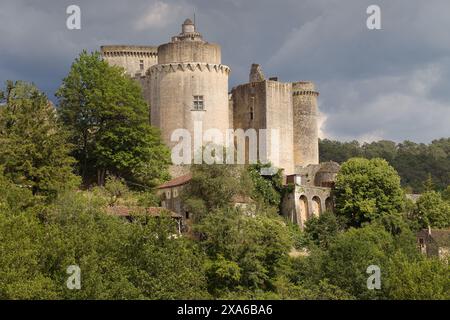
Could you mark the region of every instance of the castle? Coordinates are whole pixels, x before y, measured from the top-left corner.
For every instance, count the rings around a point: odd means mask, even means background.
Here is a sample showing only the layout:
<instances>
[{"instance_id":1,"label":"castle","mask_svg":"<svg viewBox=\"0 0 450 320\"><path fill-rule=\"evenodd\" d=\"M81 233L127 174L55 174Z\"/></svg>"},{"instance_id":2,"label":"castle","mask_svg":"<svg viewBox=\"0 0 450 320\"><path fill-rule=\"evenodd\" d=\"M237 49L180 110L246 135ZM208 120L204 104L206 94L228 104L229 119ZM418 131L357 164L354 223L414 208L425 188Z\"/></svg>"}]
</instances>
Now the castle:
<instances>
[{"instance_id":1,"label":"castle","mask_svg":"<svg viewBox=\"0 0 450 320\"><path fill-rule=\"evenodd\" d=\"M270 140L274 137L258 135L258 150L262 144L268 147L265 156L275 167L284 169L284 174L304 191L294 190L292 200L286 199L283 207L291 220L301 225L306 218L328 206L329 190L327 183L332 181L318 181L312 175L318 174L323 168L319 165L317 92L313 83L304 81L294 82L281 82L275 77L266 79L259 65L252 64L248 82L228 90L230 68L222 64L220 46L204 40L191 19L186 19L182 25L181 33L172 37L171 41L158 47L150 46L101 46L102 57L109 63L123 67L127 73L141 84L144 96L150 107L151 124L159 128L164 142L171 148L177 143L170 138L174 131L183 127L194 134L196 124L201 123L203 132L210 129L225 133L229 129L254 129L258 132L276 129L279 137L276 148L271 147ZM172 176L180 178L185 172L172 169ZM246 159L248 160L250 150L246 149Z\"/></svg>"}]
</instances>

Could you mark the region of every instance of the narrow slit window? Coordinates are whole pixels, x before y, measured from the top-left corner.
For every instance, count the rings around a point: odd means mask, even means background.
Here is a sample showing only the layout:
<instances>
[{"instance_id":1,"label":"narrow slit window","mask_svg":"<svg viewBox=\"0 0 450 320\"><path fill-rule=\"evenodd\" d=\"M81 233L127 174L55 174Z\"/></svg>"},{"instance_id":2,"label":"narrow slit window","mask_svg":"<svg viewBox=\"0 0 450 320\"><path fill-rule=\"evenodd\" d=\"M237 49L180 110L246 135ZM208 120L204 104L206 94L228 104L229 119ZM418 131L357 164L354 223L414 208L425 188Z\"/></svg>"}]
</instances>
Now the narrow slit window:
<instances>
[{"instance_id":1,"label":"narrow slit window","mask_svg":"<svg viewBox=\"0 0 450 320\"><path fill-rule=\"evenodd\" d=\"M204 97L201 95L196 95L198 96L194 96L193 107L194 110L204 110Z\"/></svg>"}]
</instances>

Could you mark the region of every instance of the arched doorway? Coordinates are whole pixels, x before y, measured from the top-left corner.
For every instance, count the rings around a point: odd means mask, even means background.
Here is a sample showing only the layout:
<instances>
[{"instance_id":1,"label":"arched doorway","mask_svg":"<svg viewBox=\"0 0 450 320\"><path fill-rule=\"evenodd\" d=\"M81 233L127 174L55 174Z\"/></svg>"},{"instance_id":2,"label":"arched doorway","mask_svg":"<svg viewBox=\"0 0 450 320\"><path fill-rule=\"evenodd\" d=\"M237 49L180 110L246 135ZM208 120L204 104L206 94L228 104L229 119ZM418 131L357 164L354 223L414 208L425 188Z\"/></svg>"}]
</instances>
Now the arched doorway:
<instances>
[{"instance_id":1,"label":"arched doorway","mask_svg":"<svg viewBox=\"0 0 450 320\"><path fill-rule=\"evenodd\" d=\"M304 226L304 224L308 217L308 201L306 197L307 196L301 195L299 201L299 211L300 221L301 226Z\"/></svg>"},{"instance_id":2,"label":"arched doorway","mask_svg":"<svg viewBox=\"0 0 450 320\"><path fill-rule=\"evenodd\" d=\"M312 199L312 215L317 216L319 216L321 213L321 202L319 197L315 196Z\"/></svg>"}]
</instances>

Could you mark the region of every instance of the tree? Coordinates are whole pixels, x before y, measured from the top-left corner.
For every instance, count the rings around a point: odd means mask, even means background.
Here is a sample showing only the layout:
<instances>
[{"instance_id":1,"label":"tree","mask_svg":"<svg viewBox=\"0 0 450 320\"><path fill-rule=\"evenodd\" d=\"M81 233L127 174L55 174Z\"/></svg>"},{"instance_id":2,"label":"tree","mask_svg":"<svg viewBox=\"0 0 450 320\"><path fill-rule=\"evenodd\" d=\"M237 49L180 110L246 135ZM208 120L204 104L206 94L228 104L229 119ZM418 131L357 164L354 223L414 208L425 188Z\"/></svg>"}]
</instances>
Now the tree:
<instances>
[{"instance_id":1,"label":"tree","mask_svg":"<svg viewBox=\"0 0 450 320\"><path fill-rule=\"evenodd\" d=\"M429 226L437 228L445 228L450 226L450 203L443 200L441 194L435 191L430 191L423 194L419 198L416 203L416 208L413 213L413 217L419 222L421 228L425 228Z\"/></svg>"},{"instance_id":2,"label":"tree","mask_svg":"<svg viewBox=\"0 0 450 320\"><path fill-rule=\"evenodd\" d=\"M450 282L448 276L450 273L450 268L448 262L422 257L413 262L404 255L400 253L396 253L392 258L388 266L384 283L386 292L389 299L426 300L450 300Z\"/></svg>"},{"instance_id":3,"label":"tree","mask_svg":"<svg viewBox=\"0 0 450 320\"><path fill-rule=\"evenodd\" d=\"M214 164L212 165L201 164L191 166L192 178L181 195L190 212L194 214L194 218L198 222L211 211L230 206L232 202L233 197L239 194L244 194L249 195L252 189L251 181L247 179L241 166L232 165Z\"/></svg>"},{"instance_id":4,"label":"tree","mask_svg":"<svg viewBox=\"0 0 450 320\"><path fill-rule=\"evenodd\" d=\"M344 142L334 141L327 139L319 140L319 148L320 162L333 161L340 163L342 163L353 157L361 157L363 154L361 147L358 141Z\"/></svg>"},{"instance_id":5,"label":"tree","mask_svg":"<svg viewBox=\"0 0 450 320\"><path fill-rule=\"evenodd\" d=\"M264 168L267 168L271 166L270 164L261 165L260 163L248 166L247 171L253 185L254 190L252 195L268 205L272 206L279 207L283 190L282 177L283 177L281 169L275 174L271 176L262 176L260 171Z\"/></svg>"},{"instance_id":6,"label":"tree","mask_svg":"<svg viewBox=\"0 0 450 320\"><path fill-rule=\"evenodd\" d=\"M305 229L305 233L308 238L315 244L321 247L326 249L332 242L337 235L344 230L342 223L334 213L330 212L324 212L318 217L314 216L306 221Z\"/></svg>"},{"instance_id":7,"label":"tree","mask_svg":"<svg viewBox=\"0 0 450 320\"><path fill-rule=\"evenodd\" d=\"M69 154L71 150L71 146L68 142L67 132L60 125L57 118L56 111L45 95L37 89L34 85L20 81L14 82L9 81L7 85L6 91L3 95L6 103L0 110L0 163L3 167L4 175L18 185L30 189L33 193L45 196L54 197L58 190L67 187L72 187L78 184L78 179L72 172L72 165L76 162Z\"/></svg>"},{"instance_id":8,"label":"tree","mask_svg":"<svg viewBox=\"0 0 450 320\"><path fill-rule=\"evenodd\" d=\"M97 175L97 184L103 185L107 173L123 178L133 185L153 186L168 178L167 168L170 162L170 154L168 149L162 142L159 131L149 124L148 107L142 96L139 84L125 74L122 68L111 66L101 59L99 52L90 54L83 51L73 64L69 73L56 93L59 100L59 113L63 122L70 132L70 139L75 146L74 155L79 162L79 168L85 184L92 181L93 176Z\"/></svg>"},{"instance_id":9,"label":"tree","mask_svg":"<svg viewBox=\"0 0 450 320\"><path fill-rule=\"evenodd\" d=\"M373 290L367 289L367 279L369 276L366 271L370 265L376 265L382 270L386 269L388 265L389 257L396 249L393 237L380 226L376 225L369 225L358 229L352 228L348 231L338 236L335 241L331 244L322 261L321 274L322 277L328 279L331 284L335 285L360 299L370 299L383 297L385 291Z\"/></svg>"},{"instance_id":10,"label":"tree","mask_svg":"<svg viewBox=\"0 0 450 320\"><path fill-rule=\"evenodd\" d=\"M366 143L361 146L357 141L349 142L342 142L325 139L319 141L320 157L321 162L333 160L342 163L353 157L363 157L368 159L377 158L382 158L388 161L397 171L402 179L402 186L409 189L413 192L419 193L424 191L424 186L422 182L430 175L434 183L435 190L441 190L446 188L450 179L450 138L443 138L433 141L427 145L422 143L418 144L410 141L405 141L398 144L392 141L383 140L370 143Z\"/></svg>"},{"instance_id":11,"label":"tree","mask_svg":"<svg viewBox=\"0 0 450 320\"><path fill-rule=\"evenodd\" d=\"M238 209L227 208L218 210L207 216L200 223L195 226L196 230L204 234L204 240L200 242L200 245L211 260L207 273L210 291L214 296L219 297L229 291L231 292L242 289L253 291L257 290L269 291L273 290L278 270L287 258L287 254L292 245L292 241L287 227L280 219L260 214L254 217L245 215Z\"/></svg>"},{"instance_id":12,"label":"tree","mask_svg":"<svg viewBox=\"0 0 450 320\"><path fill-rule=\"evenodd\" d=\"M379 217L384 215L402 212L404 205L404 195L400 185L400 178L397 173L385 160L376 158L369 160L361 158L354 158L345 162L341 167L341 169L336 178L335 191L336 213L343 216L347 219L350 226L358 227Z\"/></svg>"}]
</instances>

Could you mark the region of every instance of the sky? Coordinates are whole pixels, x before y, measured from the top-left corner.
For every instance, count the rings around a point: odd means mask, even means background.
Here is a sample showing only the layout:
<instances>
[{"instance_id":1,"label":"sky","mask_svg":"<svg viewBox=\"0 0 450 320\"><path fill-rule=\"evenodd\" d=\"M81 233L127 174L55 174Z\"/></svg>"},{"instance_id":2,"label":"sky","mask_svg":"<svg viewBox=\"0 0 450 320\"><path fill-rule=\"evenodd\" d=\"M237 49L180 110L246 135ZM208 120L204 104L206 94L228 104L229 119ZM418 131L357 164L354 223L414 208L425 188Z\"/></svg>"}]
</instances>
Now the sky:
<instances>
[{"instance_id":1,"label":"sky","mask_svg":"<svg viewBox=\"0 0 450 320\"><path fill-rule=\"evenodd\" d=\"M320 94L319 98L321 137L346 141L355 139L364 142L385 139L399 142L405 140L428 143L435 139L450 137L450 0L444 0L185 0L179 1L159 0L0 0L0 83L10 80L24 80L34 83L55 102L54 93L69 70L72 62L83 49L91 51L108 44L157 45L170 41L171 36L179 34L184 18L196 16L197 29L207 41L222 45L222 63L231 67L230 87L247 82L251 63L260 64L266 76L278 76L280 81L314 81ZM66 8L70 5L78 5L81 10L81 30L69 30L66 26L67 15ZM381 30L367 29L367 7L374 4L381 8Z\"/></svg>"}]
</instances>

